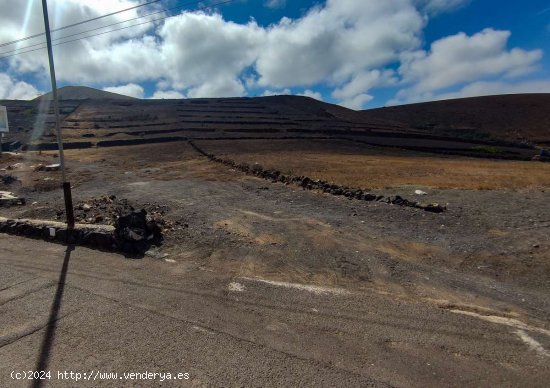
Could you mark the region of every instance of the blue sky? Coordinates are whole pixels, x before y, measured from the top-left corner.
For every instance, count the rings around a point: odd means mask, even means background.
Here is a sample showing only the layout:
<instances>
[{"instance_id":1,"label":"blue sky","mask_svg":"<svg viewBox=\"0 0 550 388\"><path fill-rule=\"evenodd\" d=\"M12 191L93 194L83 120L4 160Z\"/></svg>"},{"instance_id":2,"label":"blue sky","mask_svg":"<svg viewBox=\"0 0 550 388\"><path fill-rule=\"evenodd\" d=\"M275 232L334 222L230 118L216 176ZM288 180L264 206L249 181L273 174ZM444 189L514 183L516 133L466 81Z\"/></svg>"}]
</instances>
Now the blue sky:
<instances>
[{"instance_id":1,"label":"blue sky","mask_svg":"<svg viewBox=\"0 0 550 388\"><path fill-rule=\"evenodd\" d=\"M238 0L200 12L192 12L200 5L190 0L164 0L156 4L136 9L55 34L54 38L145 15L154 11L176 7L164 14L176 16L165 20L54 47L59 85L85 85L144 98L255 96L275 94L302 94L358 110L387 105L489 94L536 92L550 92L550 4L546 1L533 0L521 2L480 0L318 0ZM46 51L42 50L0 60L0 98L30 98L49 89ZM41 9L39 0L20 1L0 0L0 44L41 31ZM54 28L144 3L136 0L101 0L85 3L75 0L49 0L52 24ZM41 42L44 38L36 38L14 45L0 47L0 54ZM207 0L199 4L212 4L224 0Z\"/></svg>"}]
</instances>

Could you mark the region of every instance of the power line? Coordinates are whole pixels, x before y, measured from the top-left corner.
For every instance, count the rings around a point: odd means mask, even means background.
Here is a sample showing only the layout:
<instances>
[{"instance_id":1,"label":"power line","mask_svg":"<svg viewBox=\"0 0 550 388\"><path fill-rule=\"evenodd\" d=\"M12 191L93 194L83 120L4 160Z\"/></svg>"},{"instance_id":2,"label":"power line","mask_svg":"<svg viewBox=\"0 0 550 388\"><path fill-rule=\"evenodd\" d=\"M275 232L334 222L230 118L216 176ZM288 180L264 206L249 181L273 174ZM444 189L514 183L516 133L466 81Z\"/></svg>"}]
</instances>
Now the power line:
<instances>
[{"instance_id":1,"label":"power line","mask_svg":"<svg viewBox=\"0 0 550 388\"><path fill-rule=\"evenodd\" d=\"M52 42L57 42L64 39L84 34L90 32L99 30L113 26L136 20L177 9L178 9L199 3L201 1L193 1L178 6L164 9L144 15L125 20L95 28L57 38L52 40ZM28 52L26 51L22 52L22 50L43 45L46 42L41 42L34 44L8 51L0 53L0 58L3 58L5 54L17 53L17 52L21 53ZM5 56L8 57L9 55Z\"/></svg>"},{"instance_id":2,"label":"power line","mask_svg":"<svg viewBox=\"0 0 550 388\"><path fill-rule=\"evenodd\" d=\"M57 28L58 29L52 29L51 32L59 31L80 25L103 18L124 12L138 8L155 3L162 1L163 0L153 0L142 4L114 12L96 17L75 23ZM45 35L45 32L18 39L13 41L0 44L0 47L3 47L40 36Z\"/></svg>"},{"instance_id":3,"label":"power line","mask_svg":"<svg viewBox=\"0 0 550 388\"><path fill-rule=\"evenodd\" d=\"M158 21L165 20L170 18L180 16L179 15L172 15L159 18L132 25L95 34L55 44L52 46L57 46L78 41L109 33L126 29ZM45 49L47 47L41 47L34 49L3 56L0 56L0 60L3 59L19 55L37 51ZM197 8L193 11L198 11L208 9L214 6L224 5L232 2L236 0L227 0L224 1ZM58 40L66 38L71 36L66 36L61 38L55 39ZM80 34L74 34L72 36L78 35ZM113 24L119 24L118 22ZM105 26L104 28L109 26Z\"/></svg>"}]
</instances>

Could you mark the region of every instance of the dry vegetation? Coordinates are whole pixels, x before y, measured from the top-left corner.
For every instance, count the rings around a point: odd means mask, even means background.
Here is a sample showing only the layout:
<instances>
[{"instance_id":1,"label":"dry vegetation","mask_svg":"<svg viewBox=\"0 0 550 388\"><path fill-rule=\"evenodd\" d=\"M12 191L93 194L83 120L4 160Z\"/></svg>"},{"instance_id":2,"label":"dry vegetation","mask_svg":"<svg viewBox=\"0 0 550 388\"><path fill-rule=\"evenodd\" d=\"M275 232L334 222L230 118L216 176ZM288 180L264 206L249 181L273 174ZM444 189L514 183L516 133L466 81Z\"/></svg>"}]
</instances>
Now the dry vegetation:
<instances>
[{"instance_id":1,"label":"dry vegetation","mask_svg":"<svg viewBox=\"0 0 550 388\"><path fill-rule=\"evenodd\" d=\"M518 190L527 189L542 189L550 187L550 164L546 163L479 159L463 157L436 156L400 150L381 149L340 141L311 141L305 142L285 140L262 141L258 140L241 140L237 141L199 141L201 147L211 153L241 162L250 163L259 163L267 168L272 168L296 175L305 175L315 179L327 180L344 185L376 189L413 185L438 188L489 190L500 189Z\"/></svg>"}]
</instances>

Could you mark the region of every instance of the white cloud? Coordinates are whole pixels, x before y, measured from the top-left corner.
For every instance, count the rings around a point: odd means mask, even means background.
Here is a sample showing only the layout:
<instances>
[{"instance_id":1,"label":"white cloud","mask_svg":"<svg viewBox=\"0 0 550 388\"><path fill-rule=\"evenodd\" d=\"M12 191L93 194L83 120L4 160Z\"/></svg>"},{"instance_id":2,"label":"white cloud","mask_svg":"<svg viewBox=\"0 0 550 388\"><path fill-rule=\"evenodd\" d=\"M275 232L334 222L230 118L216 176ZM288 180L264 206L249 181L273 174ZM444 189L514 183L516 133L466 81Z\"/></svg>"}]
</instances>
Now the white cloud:
<instances>
[{"instance_id":1,"label":"white cloud","mask_svg":"<svg viewBox=\"0 0 550 388\"><path fill-rule=\"evenodd\" d=\"M303 92L304 93L300 93L297 95L308 97L321 101L323 101L322 95L320 92L316 92L308 89Z\"/></svg>"},{"instance_id":2,"label":"white cloud","mask_svg":"<svg viewBox=\"0 0 550 388\"><path fill-rule=\"evenodd\" d=\"M370 95L366 94L361 94L352 98L346 99L339 102L339 104L343 106L351 109L358 110L363 109L365 104L372 100L374 97Z\"/></svg>"},{"instance_id":3,"label":"white cloud","mask_svg":"<svg viewBox=\"0 0 550 388\"><path fill-rule=\"evenodd\" d=\"M507 50L506 44L510 36L510 31L499 31L491 29L486 29L471 36L461 33L441 39L432 43L430 52L420 51L410 54L404 54L399 72L404 82L413 85L398 92L397 99L393 102L406 101L417 101L440 90L467 82L477 81L489 77L516 77L531 72L542 57L542 50L536 50L528 51L517 48Z\"/></svg>"},{"instance_id":4,"label":"white cloud","mask_svg":"<svg viewBox=\"0 0 550 388\"><path fill-rule=\"evenodd\" d=\"M282 90L274 90L266 89L262 94L262 96L267 96L284 95L288 95L292 94L291 90L287 88L286 88Z\"/></svg>"},{"instance_id":5,"label":"white cloud","mask_svg":"<svg viewBox=\"0 0 550 388\"><path fill-rule=\"evenodd\" d=\"M416 49L420 44L420 34L425 21L408 0L374 1L336 0L328 0L325 7L314 7L302 18L295 20L284 18L277 24L268 28L266 41L259 54L256 69L261 77L257 83L261 86L287 87L294 86L310 86L320 82L340 83L345 82L358 73L378 68L397 60L401 52Z\"/></svg>"},{"instance_id":6,"label":"white cloud","mask_svg":"<svg viewBox=\"0 0 550 388\"><path fill-rule=\"evenodd\" d=\"M262 94L262 96L289 95L293 94L291 90L289 88L285 88L285 89L278 90L274 90L266 89ZM309 97L322 101L322 94L308 89L307 89L300 93L296 93L296 95L301 96Z\"/></svg>"},{"instance_id":7,"label":"white cloud","mask_svg":"<svg viewBox=\"0 0 550 388\"><path fill-rule=\"evenodd\" d=\"M341 87L334 90L332 94L333 97L340 100L344 100L349 99L364 93L373 88L383 86L391 85L397 83L397 79L395 76L395 72L391 70L373 70L369 71L361 72L357 74L346 84Z\"/></svg>"},{"instance_id":8,"label":"white cloud","mask_svg":"<svg viewBox=\"0 0 550 388\"><path fill-rule=\"evenodd\" d=\"M132 83L128 83L130 84L113 87L107 87L102 90L106 91L119 94L137 98L144 98L144 90L142 86Z\"/></svg>"},{"instance_id":9,"label":"white cloud","mask_svg":"<svg viewBox=\"0 0 550 388\"><path fill-rule=\"evenodd\" d=\"M36 97L41 94L35 87L25 82L21 81L17 81L11 78L8 74L0 73L0 99L8 99L27 100L32 99Z\"/></svg>"},{"instance_id":10,"label":"white cloud","mask_svg":"<svg viewBox=\"0 0 550 388\"><path fill-rule=\"evenodd\" d=\"M222 77L217 77L204 82L200 85L192 88L188 90L188 98L228 97L237 97L245 95L245 89L243 85L239 80Z\"/></svg>"},{"instance_id":11,"label":"white cloud","mask_svg":"<svg viewBox=\"0 0 550 388\"><path fill-rule=\"evenodd\" d=\"M158 90L149 98L154 99L181 99L185 98L185 95L177 91L171 90Z\"/></svg>"},{"instance_id":12,"label":"white cloud","mask_svg":"<svg viewBox=\"0 0 550 388\"><path fill-rule=\"evenodd\" d=\"M192 88L189 94L198 94L202 97L211 96L220 90L220 96L233 95L241 95L245 92L243 85L238 79L243 70L253 64L264 41L265 31L253 21L243 25L226 21L218 14L209 15L202 13L185 13L176 18L169 19L159 31L159 35L163 40L160 50L163 65L168 69L165 76L172 82L172 86L178 89Z\"/></svg>"},{"instance_id":13,"label":"white cloud","mask_svg":"<svg viewBox=\"0 0 550 388\"><path fill-rule=\"evenodd\" d=\"M130 39L143 36L153 25L142 25L80 41L54 47L54 54L56 61L56 70L59 80L73 82L91 82L97 77L100 81L104 78L109 82L135 81L135 77L138 72L135 62L130 65L123 61L116 61L120 57L114 51L119 46L133 52L135 57L139 54L142 44L131 43ZM50 24L53 28L70 24L137 5L140 2L133 0L122 0L83 2L79 0L59 0L49 3ZM18 5L3 6L0 18L0 42L9 41L33 34L43 29L41 1L28 1L26 2L11 2ZM47 52L43 50L10 58L11 70L21 73L32 72L47 72ZM108 17L109 24L133 18L147 11L147 7L132 10ZM53 34L53 38L81 32L101 24L108 24L103 21L95 24L87 23ZM40 41L41 37L6 47L12 50L16 48L23 50L27 46ZM90 35L85 34L78 37Z\"/></svg>"},{"instance_id":14,"label":"white cloud","mask_svg":"<svg viewBox=\"0 0 550 388\"><path fill-rule=\"evenodd\" d=\"M446 12L452 11L462 7L468 4L472 0L416 0L417 4L423 12L431 15L435 15Z\"/></svg>"},{"instance_id":15,"label":"white cloud","mask_svg":"<svg viewBox=\"0 0 550 388\"><path fill-rule=\"evenodd\" d=\"M284 8L286 5L286 0L266 0L264 3L266 7L273 9L277 9Z\"/></svg>"},{"instance_id":16,"label":"white cloud","mask_svg":"<svg viewBox=\"0 0 550 388\"><path fill-rule=\"evenodd\" d=\"M540 79L542 80L534 80L519 82L493 81L481 81L472 83L455 92L432 95L424 100L437 100L463 98L470 97L490 95L507 94L532 93L550 93L550 80Z\"/></svg>"},{"instance_id":17,"label":"white cloud","mask_svg":"<svg viewBox=\"0 0 550 388\"><path fill-rule=\"evenodd\" d=\"M373 96L367 94L370 89L378 87L393 85L398 82L397 76L393 70L373 70L359 73L351 79L348 83L332 91L332 97L336 99L340 105L353 109L363 109L365 104L373 99Z\"/></svg>"},{"instance_id":18,"label":"white cloud","mask_svg":"<svg viewBox=\"0 0 550 388\"><path fill-rule=\"evenodd\" d=\"M253 20L243 24L227 21L219 13L185 12L162 22L131 28L54 48L58 80L71 84L136 85L142 82L157 83L155 95L199 97L240 96L272 91L279 93L288 89L302 88L315 98L323 96L314 91L320 86L332 89L331 97L344 105L359 109L372 99L372 89L403 84L405 88L397 97L400 102L444 92L449 88L494 77L511 77L527 73L535 67L542 54L540 50L506 49L509 33L505 31L485 30L473 36L458 34L434 42L428 52L420 50L423 30L430 15L450 11L466 4L468 0L386 0L382 1L329 0L313 7L300 18L285 18L267 27L260 26ZM57 0L51 4L52 25L61 26L139 4L139 0L121 0L85 2L78 0ZM31 34L42 24L40 1L28 2L14 2L14 6L2 7L0 18L0 43ZM29 72L35 78L45 78L47 74L47 57L44 50L12 58L6 71L23 80ZM150 6L110 17L109 22L125 20L150 11ZM92 26L82 25L65 33L74 33ZM266 5L280 5L281 1L266 0ZM140 94L135 87L125 93ZM399 71L388 70L400 65ZM27 18L26 6L31 8Z\"/></svg>"}]
</instances>

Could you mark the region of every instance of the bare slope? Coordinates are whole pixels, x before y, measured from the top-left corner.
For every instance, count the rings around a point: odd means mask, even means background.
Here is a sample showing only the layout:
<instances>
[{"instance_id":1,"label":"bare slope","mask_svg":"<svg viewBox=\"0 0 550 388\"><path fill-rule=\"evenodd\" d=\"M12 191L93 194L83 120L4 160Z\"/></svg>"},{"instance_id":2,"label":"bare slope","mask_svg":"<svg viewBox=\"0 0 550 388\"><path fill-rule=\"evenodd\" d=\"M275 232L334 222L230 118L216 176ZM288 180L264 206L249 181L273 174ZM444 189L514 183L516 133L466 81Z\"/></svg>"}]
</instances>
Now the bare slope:
<instances>
[{"instance_id":1,"label":"bare slope","mask_svg":"<svg viewBox=\"0 0 550 388\"><path fill-rule=\"evenodd\" d=\"M437 134L475 138L481 138L486 135L497 138L509 140L526 140L541 143L550 143L550 94L516 94L510 95L488 96L429 102L368 110L360 112L365 119L394 120L401 122L415 129Z\"/></svg>"}]
</instances>

